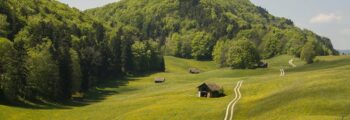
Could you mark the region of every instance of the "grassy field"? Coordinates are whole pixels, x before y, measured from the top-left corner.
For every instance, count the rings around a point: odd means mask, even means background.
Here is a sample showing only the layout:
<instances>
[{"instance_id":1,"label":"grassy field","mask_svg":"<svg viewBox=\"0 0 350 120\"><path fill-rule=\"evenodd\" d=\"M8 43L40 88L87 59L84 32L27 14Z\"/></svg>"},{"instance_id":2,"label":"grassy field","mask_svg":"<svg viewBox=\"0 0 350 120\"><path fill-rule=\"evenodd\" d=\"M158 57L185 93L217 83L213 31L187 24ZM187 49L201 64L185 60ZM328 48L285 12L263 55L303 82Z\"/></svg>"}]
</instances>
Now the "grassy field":
<instances>
[{"instance_id":1,"label":"grassy field","mask_svg":"<svg viewBox=\"0 0 350 120\"><path fill-rule=\"evenodd\" d=\"M234 97L233 90L237 81L244 80L241 90L243 96L235 108L234 119L239 120L245 120L249 119L256 120L323 120L350 119L350 56L336 56L318 57L316 63L310 65L306 65L298 59L295 59L296 68L289 67L288 62L292 57L290 56L281 56L268 60L270 67L267 69L245 70L232 70L227 68L221 69L217 68L213 62L207 61L198 61L183 59L172 57L166 57L166 63L167 71L164 73L159 73L148 75L141 77L128 78L127 80L111 80L97 87L89 93L87 101L79 103L72 103L63 105L59 104L36 105L24 107L20 107L0 105L0 120L12 119L39 120L70 120L74 119L93 120L219 120L224 118L226 106ZM196 87L204 82L213 82L223 86L227 96L219 98L208 99L197 97ZM203 73L196 75L187 74L187 70L191 67L199 68ZM153 79L157 77L165 77L167 81L163 84L154 84ZM282 67L286 68L286 77L279 77L279 69Z\"/></svg>"}]
</instances>

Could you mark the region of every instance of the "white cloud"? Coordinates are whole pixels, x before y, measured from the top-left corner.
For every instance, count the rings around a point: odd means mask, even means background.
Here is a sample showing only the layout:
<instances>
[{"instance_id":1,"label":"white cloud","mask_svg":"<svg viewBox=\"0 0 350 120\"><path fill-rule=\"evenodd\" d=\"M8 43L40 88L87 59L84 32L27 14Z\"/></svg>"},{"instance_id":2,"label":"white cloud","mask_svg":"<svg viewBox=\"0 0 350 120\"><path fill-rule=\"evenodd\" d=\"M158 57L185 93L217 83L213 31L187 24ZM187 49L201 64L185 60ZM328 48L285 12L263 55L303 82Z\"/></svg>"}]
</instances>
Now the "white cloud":
<instances>
[{"instance_id":1,"label":"white cloud","mask_svg":"<svg viewBox=\"0 0 350 120\"><path fill-rule=\"evenodd\" d=\"M343 17L339 15L337 15L333 13L325 14L326 13L321 13L311 18L310 23L314 24L325 23L329 23L342 20Z\"/></svg>"}]
</instances>

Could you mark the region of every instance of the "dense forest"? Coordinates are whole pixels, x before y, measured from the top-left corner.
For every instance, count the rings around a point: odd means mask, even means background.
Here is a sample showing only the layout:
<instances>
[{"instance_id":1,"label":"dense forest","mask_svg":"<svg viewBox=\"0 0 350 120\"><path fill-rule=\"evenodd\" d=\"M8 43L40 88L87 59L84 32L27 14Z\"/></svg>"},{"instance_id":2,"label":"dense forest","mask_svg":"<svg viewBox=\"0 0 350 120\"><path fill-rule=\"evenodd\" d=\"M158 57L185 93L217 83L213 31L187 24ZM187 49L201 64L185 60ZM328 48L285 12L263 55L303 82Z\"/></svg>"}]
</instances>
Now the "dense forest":
<instances>
[{"instance_id":1,"label":"dense forest","mask_svg":"<svg viewBox=\"0 0 350 120\"><path fill-rule=\"evenodd\" d=\"M134 28L127 26L121 26L118 28L106 25L88 16L76 9L71 8L66 5L53 0L0 0L0 7L0 99L4 99L11 102L20 102L24 100L43 100L64 101L70 99L71 95L77 92L85 92L92 86L110 77L122 77L128 74L140 73L165 70L164 62L160 44L155 41L147 41L139 39L139 35L134 33Z\"/></svg>"},{"instance_id":2,"label":"dense forest","mask_svg":"<svg viewBox=\"0 0 350 120\"><path fill-rule=\"evenodd\" d=\"M223 67L229 66L237 68L237 64L232 66L232 62L238 63L239 68L250 68L243 62L239 62L239 59L232 61L233 58L229 58L226 56L233 56L240 57L235 55L228 55L235 52L228 52L233 50L232 45L220 45L224 43L235 44L233 43L243 39L251 42L253 51L260 51L254 58L266 59L283 54L290 54L305 59L309 59L316 55L332 55L339 54L334 49L329 39L318 35L308 30L303 30L294 26L292 21L285 18L274 17L267 12L264 8L258 7L253 4L248 0L141 0L122 0L122 1L86 11L87 13L100 19L100 20L112 25L127 25L135 30L134 33L139 35L141 39L151 39L159 41L166 49L166 54L184 58L193 58L199 60L213 60ZM247 60L250 62L255 63L260 60ZM242 60L250 56L241 56ZM308 42L308 46L303 46ZM306 49L311 50L309 53ZM304 48L305 53L302 53Z\"/></svg>"},{"instance_id":3,"label":"dense forest","mask_svg":"<svg viewBox=\"0 0 350 120\"><path fill-rule=\"evenodd\" d=\"M124 0L101 7L82 12L54 0L0 0L0 99L13 102L41 100L63 101L68 100L74 93L87 91L93 86L109 78L121 77L132 74L160 71L165 71L163 54L186 58L193 58L199 60L213 60L222 67L243 68L252 68L262 59L266 59L283 54L288 54L300 57L311 63L314 56L319 55L334 55L338 54L333 48L329 39L318 35L310 31L300 29L294 26L291 20L272 16L265 9L255 6L248 0L140 0Z\"/></svg>"}]
</instances>

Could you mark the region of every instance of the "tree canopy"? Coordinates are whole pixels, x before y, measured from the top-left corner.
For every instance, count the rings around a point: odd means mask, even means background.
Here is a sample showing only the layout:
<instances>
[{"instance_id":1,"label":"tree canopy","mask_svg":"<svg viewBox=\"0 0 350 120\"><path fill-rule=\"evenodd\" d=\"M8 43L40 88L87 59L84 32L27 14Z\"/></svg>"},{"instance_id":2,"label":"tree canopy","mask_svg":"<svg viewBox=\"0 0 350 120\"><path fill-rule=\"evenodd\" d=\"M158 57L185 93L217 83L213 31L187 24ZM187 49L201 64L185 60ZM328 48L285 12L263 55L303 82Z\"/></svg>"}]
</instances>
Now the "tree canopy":
<instances>
[{"instance_id":1,"label":"tree canopy","mask_svg":"<svg viewBox=\"0 0 350 120\"><path fill-rule=\"evenodd\" d=\"M274 16L270 14L263 8L256 6L247 0L166 0L149 0L145 1L133 0L121 0L121 1L107 5L103 7L92 9L85 11L88 15L95 16L102 21L112 24L119 23L128 25L136 30L139 37L145 39L150 39L159 40L160 44L166 46L166 54L184 58L192 58L200 60L207 59L212 60L216 43L223 39L237 39L246 38L253 42L259 51L262 58L266 59L283 54L288 54L300 57L303 46L312 38L309 36L314 36L316 45L315 51L316 55L333 55L338 54L328 38L322 37L308 30L303 30L294 26L293 22L288 19Z\"/></svg>"},{"instance_id":2,"label":"tree canopy","mask_svg":"<svg viewBox=\"0 0 350 120\"><path fill-rule=\"evenodd\" d=\"M260 61L260 55L256 48L255 44L246 38L240 38L242 39L234 40L220 40L216 45L213 54L214 61L220 65L220 67L230 67L236 69L238 69L255 68Z\"/></svg>"},{"instance_id":3,"label":"tree canopy","mask_svg":"<svg viewBox=\"0 0 350 120\"><path fill-rule=\"evenodd\" d=\"M140 72L165 71L162 48L153 40L143 39L138 33L139 29L120 23L106 24L95 19L94 17L86 15L78 10L56 1L50 0L2 0L0 3L0 64L0 97L12 102L23 100L37 100L42 99L60 101L64 101L70 99L72 94L79 92L84 92L101 81L110 77L121 77L127 74L132 74ZM139 46L141 42L145 47L141 49L133 46ZM145 62L147 66L141 66L141 62ZM138 57L135 53L142 53Z\"/></svg>"},{"instance_id":4,"label":"tree canopy","mask_svg":"<svg viewBox=\"0 0 350 120\"><path fill-rule=\"evenodd\" d=\"M74 93L87 91L93 86L110 77L122 77L126 75L158 71L165 71L164 54L185 58L193 58L199 60L213 60L223 67L229 67L242 69L251 68L262 58L266 59L282 54L289 54L301 57L310 63L315 55L332 55L339 54L334 49L329 39L318 35L308 30L303 30L294 26L291 20L270 15L265 9L256 6L247 0L138 0L123 0L98 8L88 10L83 12L54 0L0 0L0 97L9 101L32 100L49 100L62 101L69 100Z\"/></svg>"}]
</instances>

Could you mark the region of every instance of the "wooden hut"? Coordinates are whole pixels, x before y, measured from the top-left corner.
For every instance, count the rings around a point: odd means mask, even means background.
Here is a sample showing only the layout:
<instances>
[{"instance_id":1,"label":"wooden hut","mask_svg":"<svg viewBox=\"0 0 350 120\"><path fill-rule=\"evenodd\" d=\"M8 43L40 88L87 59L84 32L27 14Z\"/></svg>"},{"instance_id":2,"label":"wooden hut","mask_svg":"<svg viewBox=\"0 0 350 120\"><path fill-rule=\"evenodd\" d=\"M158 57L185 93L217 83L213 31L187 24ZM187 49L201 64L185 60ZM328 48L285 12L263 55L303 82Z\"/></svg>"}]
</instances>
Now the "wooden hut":
<instances>
[{"instance_id":1,"label":"wooden hut","mask_svg":"<svg viewBox=\"0 0 350 120\"><path fill-rule=\"evenodd\" d=\"M201 71L195 68L190 68L189 71L189 73L194 74L199 74L200 72Z\"/></svg>"},{"instance_id":2,"label":"wooden hut","mask_svg":"<svg viewBox=\"0 0 350 120\"><path fill-rule=\"evenodd\" d=\"M165 82L165 78L155 78L154 81L156 83L164 83Z\"/></svg>"},{"instance_id":3,"label":"wooden hut","mask_svg":"<svg viewBox=\"0 0 350 120\"><path fill-rule=\"evenodd\" d=\"M84 97L84 93L78 92L75 93L71 95L71 99L77 101L83 101Z\"/></svg>"},{"instance_id":4,"label":"wooden hut","mask_svg":"<svg viewBox=\"0 0 350 120\"><path fill-rule=\"evenodd\" d=\"M268 68L268 63L266 62L259 62L257 66L259 68Z\"/></svg>"},{"instance_id":5,"label":"wooden hut","mask_svg":"<svg viewBox=\"0 0 350 120\"><path fill-rule=\"evenodd\" d=\"M212 83L204 83L197 87L198 89L198 97L205 97L210 98L215 97L219 97L224 95L222 87L216 84Z\"/></svg>"}]
</instances>

